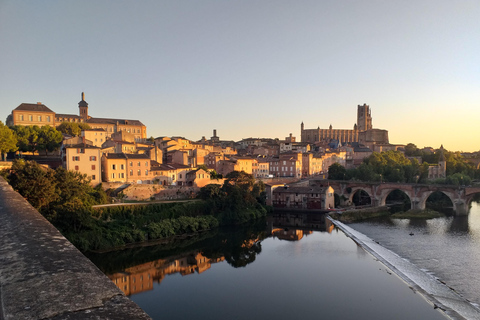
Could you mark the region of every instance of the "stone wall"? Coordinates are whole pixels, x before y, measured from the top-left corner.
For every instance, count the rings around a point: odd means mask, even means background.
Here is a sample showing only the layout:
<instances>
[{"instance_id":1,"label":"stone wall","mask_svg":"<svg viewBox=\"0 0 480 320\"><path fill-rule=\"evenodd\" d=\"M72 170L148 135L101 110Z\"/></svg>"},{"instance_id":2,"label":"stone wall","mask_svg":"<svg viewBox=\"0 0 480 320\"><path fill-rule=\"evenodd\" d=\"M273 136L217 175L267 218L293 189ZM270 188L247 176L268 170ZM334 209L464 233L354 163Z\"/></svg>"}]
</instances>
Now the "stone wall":
<instances>
[{"instance_id":1,"label":"stone wall","mask_svg":"<svg viewBox=\"0 0 480 320\"><path fill-rule=\"evenodd\" d=\"M0 320L23 319L151 319L148 315L129 299L91 262L85 257L66 239L36 210L7 184L0 176Z\"/></svg>"}]
</instances>

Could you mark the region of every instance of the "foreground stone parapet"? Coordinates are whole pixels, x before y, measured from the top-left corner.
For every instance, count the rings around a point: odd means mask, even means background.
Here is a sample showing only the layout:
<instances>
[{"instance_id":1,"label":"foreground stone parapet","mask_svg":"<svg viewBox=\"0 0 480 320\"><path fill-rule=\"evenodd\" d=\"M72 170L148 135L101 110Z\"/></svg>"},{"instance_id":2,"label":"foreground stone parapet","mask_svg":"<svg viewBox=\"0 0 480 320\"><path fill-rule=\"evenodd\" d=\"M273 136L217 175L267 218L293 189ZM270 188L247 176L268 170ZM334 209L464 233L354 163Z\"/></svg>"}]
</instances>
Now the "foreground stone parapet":
<instances>
[{"instance_id":1,"label":"foreground stone parapet","mask_svg":"<svg viewBox=\"0 0 480 320\"><path fill-rule=\"evenodd\" d=\"M76 249L70 242L21 196L10 187L4 179L0 177L0 320L21 319L151 319L148 315L126 296L91 262Z\"/></svg>"}]
</instances>

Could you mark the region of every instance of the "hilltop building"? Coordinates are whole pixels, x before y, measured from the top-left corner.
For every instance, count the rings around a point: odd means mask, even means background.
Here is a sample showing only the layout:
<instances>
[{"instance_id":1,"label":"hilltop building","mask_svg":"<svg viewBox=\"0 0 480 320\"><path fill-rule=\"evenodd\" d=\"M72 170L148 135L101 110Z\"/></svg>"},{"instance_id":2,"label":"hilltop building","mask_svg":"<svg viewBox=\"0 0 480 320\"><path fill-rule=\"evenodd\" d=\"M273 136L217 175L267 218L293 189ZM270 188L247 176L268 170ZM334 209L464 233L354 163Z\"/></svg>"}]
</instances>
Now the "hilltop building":
<instances>
[{"instance_id":1,"label":"hilltop building","mask_svg":"<svg viewBox=\"0 0 480 320\"><path fill-rule=\"evenodd\" d=\"M331 124L328 129L320 129L320 126L316 129L305 129L303 121L301 124L301 141L309 143L326 142L330 142L330 140L337 140L342 144L350 142L358 142L365 145L389 145L388 134L388 130L378 129L374 129L372 123L372 119L370 107L365 104L363 105L358 105L357 110L357 123L353 125L353 129L333 129Z\"/></svg>"},{"instance_id":2,"label":"hilltop building","mask_svg":"<svg viewBox=\"0 0 480 320\"><path fill-rule=\"evenodd\" d=\"M58 126L63 122L86 123L93 129L104 129L106 138L108 138L114 133L122 131L134 134L136 141L142 141L147 138L146 127L143 123L138 120L99 118L91 117L88 113L88 104L85 100L85 96L83 92L81 96L82 100L78 103L79 111L79 115L71 114L60 114L56 113L40 102L36 104L27 103L23 103L13 110L11 114L7 117L6 123L8 126L21 125L25 126L34 125L42 126L47 125L54 127Z\"/></svg>"}]
</instances>

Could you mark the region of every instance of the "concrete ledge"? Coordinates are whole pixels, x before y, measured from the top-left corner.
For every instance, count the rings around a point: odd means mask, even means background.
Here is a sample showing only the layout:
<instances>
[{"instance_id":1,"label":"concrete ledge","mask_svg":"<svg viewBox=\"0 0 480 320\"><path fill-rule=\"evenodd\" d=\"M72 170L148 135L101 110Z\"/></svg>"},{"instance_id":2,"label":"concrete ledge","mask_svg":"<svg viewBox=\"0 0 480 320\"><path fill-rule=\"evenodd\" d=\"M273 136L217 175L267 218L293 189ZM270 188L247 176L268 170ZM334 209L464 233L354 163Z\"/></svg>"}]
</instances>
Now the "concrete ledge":
<instances>
[{"instance_id":1,"label":"concrete ledge","mask_svg":"<svg viewBox=\"0 0 480 320\"><path fill-rule=\"evenodd\" d=\"M85 257L65 238L46 219L15 191L0 177L0 320L21 319L151 319L148 315L127 297L91 262Z\"/></svg>"}]
</instances>

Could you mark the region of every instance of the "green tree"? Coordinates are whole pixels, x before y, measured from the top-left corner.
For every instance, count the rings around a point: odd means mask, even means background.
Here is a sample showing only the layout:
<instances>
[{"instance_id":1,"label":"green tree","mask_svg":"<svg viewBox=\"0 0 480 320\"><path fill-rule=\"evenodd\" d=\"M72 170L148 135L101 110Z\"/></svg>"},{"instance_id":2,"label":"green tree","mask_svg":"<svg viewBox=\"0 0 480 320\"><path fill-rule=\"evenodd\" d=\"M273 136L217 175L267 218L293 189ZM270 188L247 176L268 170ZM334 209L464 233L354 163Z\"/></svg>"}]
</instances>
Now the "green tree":
<instances>
[{"instance_id":1,"label":"green tree","mask_svg":"<svg viewBox=\"0 0 480 320\"><path fill-rule=\"evenodd\" d=\"M35 152L37 149L37 145L38 135L40 128L37 126L22 126L18 125L11 128L14 132L17 139L17 144L19 151L24 152Z\"/></svg>"},{"instance_id":2,"label":"green tree","mask_svg":"<svg viewBox=\"0 0 480 320\"><path fill-rule=\"evenodd\" d=\"M33 161L15 160L12 165L11 169L6 177L13 189L20 193L30 204L38 210L41 211L48 207L52 201L56 201L58 198L56 183L54 176L54 171L50 169L41 167L39 164Z\"/></svg>"},{"instance_id":3,"label":"green tree","mask_svg":"<svg viewBox=\"0 0 480 320\"><path fill-rule=\"evenodd\" d=\"M80 136L82 130L87 130L91 128L88 124L84 123L66 122L62 122L56 129L62 133L67 135L74 136Z\"/></svg>"},{"instance_id":4,"label":"green tree","mask_svg":"<svg viewBox=\"0 0 480 320\"><path fill-rule=\"evenodd\" d=\"M10 128L6 126L0 121L0 153L2 157L2 160L6 160L6 153L9 152L13 152L18 150L17 143L17 139L14 133Z\"/></svg>"},{"instance_id":5,"label":"green tree","mask_svg":"<svg viewBox=\"0 0 480 320\"><path fill-rule=\"evenodd\" d=\"M345 167L338 163L333 163L328 169L328 178L332 180L345 180L347 171L345 168Z\"/></svg>"},{"instance_id":6,"label":"green tree","mask_svg":"<svg viewBox=\"0 0 480 320\"><path fill-rule=\"evenodd\" d=\"M54 151L59 149L60 146L63 139L62 133L54 128L47 125L41 127L38 133L37 146L39 151L45 151L45 153Z\"/></svg>"}]
</instances>

